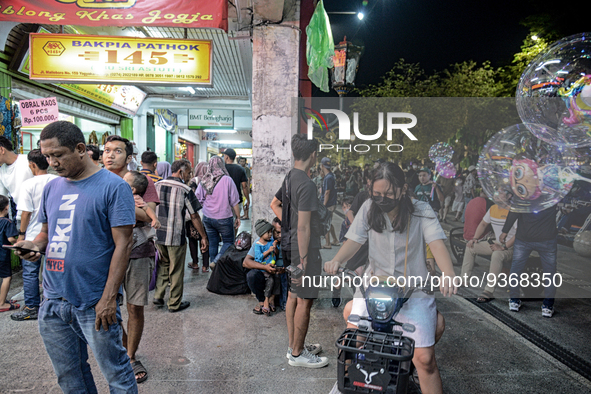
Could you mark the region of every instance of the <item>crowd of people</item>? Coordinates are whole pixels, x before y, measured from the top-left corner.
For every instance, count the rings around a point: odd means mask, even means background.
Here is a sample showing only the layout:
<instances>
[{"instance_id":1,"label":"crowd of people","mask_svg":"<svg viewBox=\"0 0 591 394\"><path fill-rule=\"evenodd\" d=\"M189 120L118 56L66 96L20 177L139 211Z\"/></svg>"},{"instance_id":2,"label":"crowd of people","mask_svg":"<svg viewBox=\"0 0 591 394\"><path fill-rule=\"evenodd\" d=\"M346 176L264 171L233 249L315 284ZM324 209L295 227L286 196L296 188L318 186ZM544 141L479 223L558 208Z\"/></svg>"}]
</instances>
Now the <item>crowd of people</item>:
<instances>
[{"instance_id":1,"label":"crowd of people","mask_svg":"<svg viewBox=\"0 0 591 394\"><path fill-rule=\"evenodd\" d=\"M40 332L62 389L66 392L78 391L91 392L96 391L87 358L87 344L91 348L112 392L137 393L137 384L148 379L148 372L136 355L144 329L144 307L149 304L150 281L155 270L156 278L153 304L166 307L169 312L180 312L191 305L183 299L185 257L188 243L193 261L187 265L194 270L199 268L198 244L202 254L201 272L208 272L210 260L214 263L234 239L236 230L240 224L240 206L247 217L250 190L245 159L239 165L233 164L237 154L231 148L224 151L224 159L214 156L194 169L187 159L176 160L172 164L159 160L155 153L149 150L140 155L133 143L117 135L108 136L102 151L95 146L85 144L83 132L73 123L59 121L46 126L40 135L39 148L21 156L13 152L12 142L0 136L0 234L4 245L14 244L15 254L20 257L23 271L23 307L14 300L7 300L12 275L10 250L0 248L0 275L2 279L0 312L14 311L11 317L14 321L39 320ZM127 325L122 324L120 308L124 303L128 313ZM39 288L40 270L43 274L43 298ZM222 249L218 251L220 237L223 241ZM169 297L165 303L165 296L169 287Z\"/></svg>"},{"instance_id":2,"label":"crowd of people","mask_svg":"<svg viewBox=\"0 0 591 394\"><path fill-rule=\"evenodd\" d=\"M1 311L14 311L13 321L39 320L40 333L63 391L95 391L86 349L89 345L112 392L137 393L137 384L148 379L148 372L136 355L144 330L144 310L150 298L150 279L157 270L153 303L175 313L191 307L183 297L187 244L192 258L187 267L207 274L233 244L242 220L249 220L251 174L246 161L230 148L193 168L189 160L159 161L154 151L143 152L137 162L138 151L130 141L117 135L108 136L102 152L84 141L83 133L72 123L61 121L45 126L40 137L40 148L23 155L14 154L11 142L0 136L0 185L11 200L0 195L0 235L5 245L13 243L22 261L25 306L6 300L10 287L10 252L0 248ZM497 275L510 264L510 273L520 274L532 250L539 252L544 272L556 272L556 233L555 210L549 209L538 215L510 213L509 195L491 203L480 190L474 165L454 179L436 178L428 166L411 165L404 171L399 165L382 160L362 167L336 165L327 157L318 159L318 142L298 133L290 140L294 162L269 205L276 217L255 221L253 244L241 263L246 270L245 281L258 302L252 313L270 316L279 308L285 311L288 339L286 357L291 367L320 368L329 364L328 358L320 355L323 346L306 342L311 308L321 289L302 280L302 276L335 275L341 266L368 276L447 276L440 289L445 297L456 293L455 274L440 222L447 222L450 209L463 223L467 245L462 267L462 277L471 275L476 255L491 256L490 273ZM433 348L444 332L445 324L432 295L410 299L401 309L396 321L415 324L417 330L406 334L415 340L414 362L423 391L437 393L443 390ZM348 320L349 315L368 316L364 300L358 295L344 306L343 317L350 328L358 323ZM542 308L544 317L552 317L555 288L547 287ZM520 310L519 286L511 287L510 311ZM490 282L476 301L487 302L494 298L495 283ZM340 206L343 218L338 237L331 218ZM340 248L330 261L322 262L321 249ZM340 287L332 293L332 306L341 306ZM128 324L122 324L120 304L128 310ZM39 290L39 271L43 271L43 303ZM491 224L494 237L486 236Z\"/></svg>"}]
</instances>

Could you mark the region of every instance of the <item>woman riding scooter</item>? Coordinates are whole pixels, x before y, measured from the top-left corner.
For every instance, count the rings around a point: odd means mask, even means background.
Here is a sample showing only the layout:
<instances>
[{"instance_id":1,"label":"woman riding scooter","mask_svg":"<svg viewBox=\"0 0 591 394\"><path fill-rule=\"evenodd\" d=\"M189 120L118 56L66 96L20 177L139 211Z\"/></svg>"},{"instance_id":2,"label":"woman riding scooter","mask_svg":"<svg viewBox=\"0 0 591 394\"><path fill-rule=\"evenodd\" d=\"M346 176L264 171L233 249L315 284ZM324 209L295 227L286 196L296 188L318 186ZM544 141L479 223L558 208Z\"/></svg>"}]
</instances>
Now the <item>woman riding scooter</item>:
<instances>
[{"instance_id":1,"label":"woman riding scooter","mask_svg":"<svg viewBox=\"0 0 591 394\"><path fill-rule=\"evenodd\" d=\"M383 163L374 170L370 190L370 199L364 203L346 235L347 239L333 260L325 263L324 269L329 274L335 275L342 263L350 259L365 242L369 240L369 263L365 272L366 276L421 277L424 284L429 276L425 262L425 244L429 245L437 264L446 280L442 280L441 293L446 297L457 291L453 284L454 272L450 256L443 241L446 237L431 207L427 203L411 199L403 172L398 166L392 163ZM437 312L434 297L415 292L416 296L411 297L402 308L397 317L397 321L414 325L417 331L404 334L415 340L415 349L413 361L418 373L421 389L425 393L442 393L442 384L435 358L434 345L444 331L444 318ZM364 298L358 288L354 298L345 308L344 316L346 320L350 314L368 316ZM348 327L355 328L356 324L349 322Z\"/></svg>"}]
</instances>

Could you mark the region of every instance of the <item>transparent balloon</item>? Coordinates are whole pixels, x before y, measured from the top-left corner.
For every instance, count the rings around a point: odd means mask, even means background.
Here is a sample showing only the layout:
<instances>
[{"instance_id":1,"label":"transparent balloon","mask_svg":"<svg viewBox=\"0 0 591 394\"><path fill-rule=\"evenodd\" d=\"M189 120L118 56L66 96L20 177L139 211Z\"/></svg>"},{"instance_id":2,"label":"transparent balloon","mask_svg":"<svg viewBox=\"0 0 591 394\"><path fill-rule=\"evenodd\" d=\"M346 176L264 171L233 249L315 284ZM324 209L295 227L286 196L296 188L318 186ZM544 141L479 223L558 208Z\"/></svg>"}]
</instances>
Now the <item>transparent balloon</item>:
<instances>
[{"instance_id":1,"label":"transparent balloon","mask_svg":"<svg viewBox=\"0 0 591 394\"><path fill-rule=\"evenodd\" d=\"M532 123L531 132L544 141L557 146L578 147L591 146L591 33L581 33L557 41L530 63L522 75L516 91L516 103L518 112L522 122L528 126Z\"/></svg>"},{"instance_id":2,"label":"transparent balloon","mask_svg":"<svg viewBox=\"0 0 591 394\"><path fill-rule=\"evenodd\" d=\"M453 163L452 162L440 163L437 163L435 168L439 175L443 177L448 179L453 178L456 176L456 169Z\"/></svg>"},{"instance_id":3,"label":"transparent balloon","mask_svg":"<svg viewBox=\"0 0 591 394\"><path fill-rule=\"evenodd\" d=\"M429 157L432 161L437 163L442 161L442 163L449 162L452 158L454 151L452 147L447 143L443 142L439 142L431 146L429 150Z\"/></svg>"},{"instance_id":4,"label":"transparent balloon","mask_svg":"<svg viewBox=\"0 0 591 394\"><path fill-rule=\"evenodd\" d=\"M554 146L535 137L525 125L517 124L503 129L492 137L486 144L481 153L478 164L478 175L484 191L495 203L505 207L510 207L512 211L520 213L538 212L556 205L571 189L575 180L582 178L574 172L579 169L573 149L562 146Z\"/></svg>"}]
</instances>

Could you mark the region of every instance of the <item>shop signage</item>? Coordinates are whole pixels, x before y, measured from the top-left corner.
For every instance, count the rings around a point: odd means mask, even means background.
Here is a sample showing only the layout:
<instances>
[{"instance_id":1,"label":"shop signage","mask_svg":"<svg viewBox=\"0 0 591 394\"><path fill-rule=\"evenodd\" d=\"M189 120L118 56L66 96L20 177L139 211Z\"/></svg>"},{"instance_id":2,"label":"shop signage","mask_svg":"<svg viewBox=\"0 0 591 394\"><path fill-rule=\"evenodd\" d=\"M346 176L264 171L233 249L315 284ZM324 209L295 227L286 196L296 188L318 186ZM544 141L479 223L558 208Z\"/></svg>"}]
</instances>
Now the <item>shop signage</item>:
<instances>
[{"instance_id":1,"label":"shop signage","mask_svg":"<svg viewBox=\"0 0 591 394\"><path fill-rule=\"evenodd\" d=\"M234 125L234 114L232 110L223 110L201 109L189 109L189 118L188 123L189 129L232 129Z\"/></svg>"},{"instance_id":2,"label":"shop signage","mask_svg":"<svg viewBox=\"0 0 591 394\"><path fill-rule=\"evenodd\" d=\"M105 36L93 36L32 33L30 37L30 79L58 82L103 83L125 82L136 84L163 84L212 86L212 43L208 40L186 40Z\"/></svg>"},{"instance_id":3,"label":"shop signage","mask_svg":"<svg viewBox=\"0 0 591 394\"><path fill-rule=\"evenodd\" d=\"M228 31L228 2L224 0L184 0L179 1L159 0L5 0L0 3L0 21L12 21L26 23L91 26L162 26L186 28L220 28Z\"/></svg>"},{"instance_id":4,"label":"shop signage","mask_svg":"<svg viewBox=\"0 0 591 394\"><path fill-rule=\"evenodd\" d=\"M178 121L177 114L167 109L155 109L156 121L157 125L173 134L178 133Z\"/></svg>"},{"instance_id":5,"label":"shop signage","mask_svg":"<svg viewBox=\"0 0 591 394\"><path fill-rule=\"evenodd\" d=\"M112 108L126 113L132 116L136 114L147 94L143 91L135 86L123 85L105 85L83 84L56 84L60 87Z\"/></svg>"},{"instance_id":6,"label":"shop signage","mask_svg":"<svg viewBox=\"0 0 591 394\"><path fill-rule=\"evenodd\" d=\"M47 124L59 120L59 116L58 103L56 97L51 97L47 98L26 100L21 100L19 103L23 126L29 126L41 124Z\"/></svg>"}]
</instances>

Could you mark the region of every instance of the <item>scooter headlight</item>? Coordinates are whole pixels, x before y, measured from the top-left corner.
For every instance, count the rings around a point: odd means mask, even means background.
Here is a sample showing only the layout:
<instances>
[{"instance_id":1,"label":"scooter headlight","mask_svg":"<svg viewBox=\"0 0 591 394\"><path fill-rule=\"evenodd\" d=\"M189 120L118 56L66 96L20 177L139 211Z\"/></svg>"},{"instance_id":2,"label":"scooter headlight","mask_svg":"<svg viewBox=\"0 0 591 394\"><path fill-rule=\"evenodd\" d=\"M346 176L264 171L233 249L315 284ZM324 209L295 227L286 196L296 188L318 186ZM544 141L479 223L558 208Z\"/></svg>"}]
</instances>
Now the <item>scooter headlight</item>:
<instances>
[{"instance_id":1,"label":"scooter headlight","mask_svg":"<svg viewBox=\"0 0 591 394\"><path fill-rule=\"evenodd\" d=\"M396 309L396 302L397 296L395 296L395 292L392 288L379 286L375 287L371 286L366 291L366 302L369 316L376 321L385 323L390 321Z\"/></svg>"}]
</instances>

